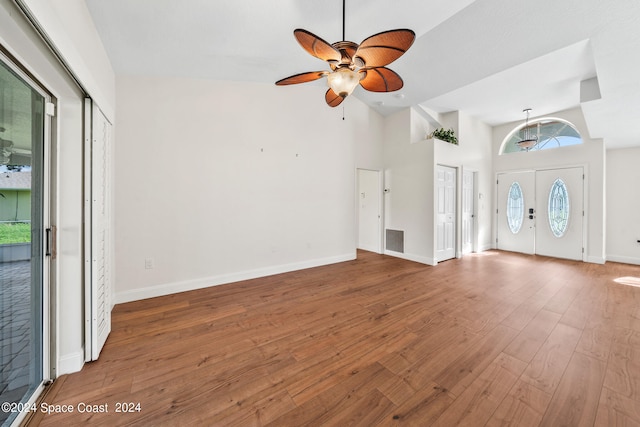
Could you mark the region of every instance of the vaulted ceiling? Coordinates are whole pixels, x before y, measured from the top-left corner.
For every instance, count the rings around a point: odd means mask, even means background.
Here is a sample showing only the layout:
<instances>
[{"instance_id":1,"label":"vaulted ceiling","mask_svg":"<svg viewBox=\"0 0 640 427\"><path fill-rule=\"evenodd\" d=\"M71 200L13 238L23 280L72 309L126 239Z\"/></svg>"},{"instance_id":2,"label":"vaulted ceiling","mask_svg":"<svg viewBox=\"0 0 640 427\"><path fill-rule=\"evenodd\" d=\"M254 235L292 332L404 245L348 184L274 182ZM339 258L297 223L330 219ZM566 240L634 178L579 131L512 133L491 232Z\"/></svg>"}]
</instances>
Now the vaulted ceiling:
<instances>
[{"instance_id":1,"label":"vaulted ceiling","mask_svg":"<svg viewBox=\"0 0 640 427\"><path fill-rule=\"evenodd\" d=\"M640 3L636 0L508 0L346 0L346 38L357 43L374 33L397 28L411 28L418 37L408 52L389 66L403 77L405 85L399 92L379 94L357 88L354 95L382 114L388 114L405 107L419 105L436 112L461 110L491 125L495 125L524 119L523 108L533 108L532 117L581 106L592 138L604 138L607 149L640 145ZM331 43L342 39L342 0L278 0L182 0L85 0L117 74L168 76L272 83L295 73L327 69L326 63L308 55L293 38L293 29L304 28ZM318 102L324 102L324 80L311 83L319 86Z\"/></svg>"}]
</instances>

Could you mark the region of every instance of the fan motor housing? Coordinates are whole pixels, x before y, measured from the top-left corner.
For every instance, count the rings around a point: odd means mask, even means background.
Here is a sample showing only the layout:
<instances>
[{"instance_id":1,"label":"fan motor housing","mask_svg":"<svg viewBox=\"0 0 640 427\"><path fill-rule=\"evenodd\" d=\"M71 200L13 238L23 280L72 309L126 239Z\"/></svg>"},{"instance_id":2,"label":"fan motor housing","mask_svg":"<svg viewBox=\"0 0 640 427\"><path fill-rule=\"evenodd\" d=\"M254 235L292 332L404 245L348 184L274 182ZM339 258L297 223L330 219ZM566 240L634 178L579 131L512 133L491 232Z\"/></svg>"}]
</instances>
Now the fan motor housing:
<instances>
[{"instance_id":1,"label":"fan motor housing","mask_svg":"<svg viewBox=\"0 0 640 427\"><path fill-rule=\"evenodd\" d=\"M364 67L364 61L360 57L356 57L355 54L359 46L358 44L350 41L340 41L332 44L332 46L340 52L342 57L339 65L348 65L352 69Z\"/></svg>"}]
</instances>

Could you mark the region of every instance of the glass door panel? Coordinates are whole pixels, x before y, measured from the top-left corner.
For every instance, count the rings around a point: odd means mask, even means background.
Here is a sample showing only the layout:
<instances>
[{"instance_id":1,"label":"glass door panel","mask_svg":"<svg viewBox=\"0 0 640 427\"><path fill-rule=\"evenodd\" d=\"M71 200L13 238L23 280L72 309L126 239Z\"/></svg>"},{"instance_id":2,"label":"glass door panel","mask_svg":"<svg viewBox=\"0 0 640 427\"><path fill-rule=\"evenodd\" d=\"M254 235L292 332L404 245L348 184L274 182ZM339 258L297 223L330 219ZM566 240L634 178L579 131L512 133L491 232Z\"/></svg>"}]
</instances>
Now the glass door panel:
<instances>
[{"instance_id":1,"label":"glass door panel","mask_svg":"<svg viewBox=\"0 0 640 427\"><path fill-rule=\"evenodd\" d=\"M533 211L535 204L535 171L523 171L523 172L498 173L497 199L498 203L497 210L497 248L502 250L533 254L535 250L535 215Z\"/></svg>"},{"instance_id":2,"label":"glass door panel","mask_svg":"<svg viewBox=\"0 0 640 427\"><path fill-rule=\"evenodd\" d=\"M0 411L0 425L4 426L12 423L19 414L11 409L19 409L40 387L43 381L43 335L44 245L44 183L45 97L0 58L0 401L16 404Z\"/></svg>"},{"instance_id":3,"label":"glass door panel","mask_svg":"<svg viewBox=\"0 0 640 427\"><path fill-rule=\"evenodd\" d=\"M537 208L539 222L536 231L536 254L576 260L583 260L583 180L584 172L582 167L538 171L536 176Z\"/></svg>"}]
</instances>

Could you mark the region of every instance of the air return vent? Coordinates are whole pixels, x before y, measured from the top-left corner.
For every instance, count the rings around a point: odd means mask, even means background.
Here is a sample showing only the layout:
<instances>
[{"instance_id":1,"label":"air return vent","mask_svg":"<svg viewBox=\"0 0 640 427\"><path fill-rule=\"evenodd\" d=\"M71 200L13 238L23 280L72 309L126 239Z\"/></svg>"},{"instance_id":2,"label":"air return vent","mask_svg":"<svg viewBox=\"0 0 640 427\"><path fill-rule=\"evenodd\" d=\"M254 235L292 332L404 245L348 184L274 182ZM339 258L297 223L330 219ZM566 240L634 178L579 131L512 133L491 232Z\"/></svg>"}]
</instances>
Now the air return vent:
<instances>
[{"instance_id":1,"label":"air return vent","mask_svg":"<svg viewBox=\"0 0 640 427\"><path fill-rule=\"evenodd\" d=\"M400 230L394 230L386 229L386 250L402 253L404 253L404 231Z\"/></svg>"}]
</instances>

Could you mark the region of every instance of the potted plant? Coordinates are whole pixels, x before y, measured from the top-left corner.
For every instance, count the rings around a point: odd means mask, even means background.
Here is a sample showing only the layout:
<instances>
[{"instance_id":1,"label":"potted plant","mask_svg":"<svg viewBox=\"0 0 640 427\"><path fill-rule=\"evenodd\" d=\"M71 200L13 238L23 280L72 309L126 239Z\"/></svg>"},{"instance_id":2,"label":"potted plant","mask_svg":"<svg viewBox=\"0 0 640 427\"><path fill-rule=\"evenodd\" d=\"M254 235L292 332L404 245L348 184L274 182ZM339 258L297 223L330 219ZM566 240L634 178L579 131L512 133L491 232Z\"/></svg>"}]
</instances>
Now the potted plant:
<instances>
[{"instance_id":1,"label":"potted plant","mask_svg":"<svg viewBox=\"0 0 640 427\"><path fill-rule=\"evenodd\" d=\"M456 145L458 145L458 140L453 129L444 130L444 128L440 128L435 130L427 136L427 139L434 138Z\"/></svg>"}]
</instances>

